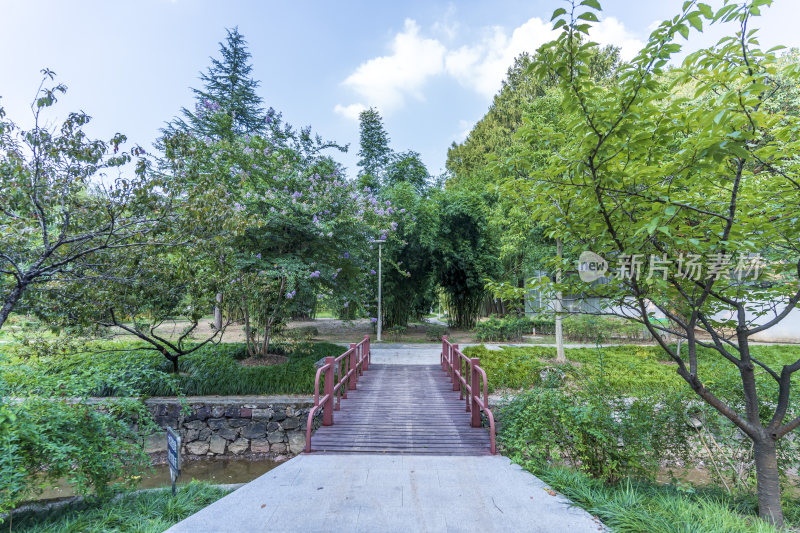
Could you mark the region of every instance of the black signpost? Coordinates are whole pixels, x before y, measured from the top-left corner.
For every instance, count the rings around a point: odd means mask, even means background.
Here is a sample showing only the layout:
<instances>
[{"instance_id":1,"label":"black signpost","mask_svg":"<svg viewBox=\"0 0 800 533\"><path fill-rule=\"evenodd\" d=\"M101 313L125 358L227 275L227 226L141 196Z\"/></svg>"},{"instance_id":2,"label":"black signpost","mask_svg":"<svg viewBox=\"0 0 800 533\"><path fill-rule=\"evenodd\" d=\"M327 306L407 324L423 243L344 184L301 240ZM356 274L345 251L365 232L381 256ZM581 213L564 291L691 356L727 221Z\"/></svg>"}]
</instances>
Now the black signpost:
<instances>
[{"instance_id":1,"label":"black signpost","mask_svg":"<svg viewBox=\"0 0 800 533\"><path fill-rule=\"evenodd\" d=\"M170 475L172 484L172 493L174 497L176 493L176 481L180 474L181 465L180 460L181 438L172 428L167 427L167 460L170 471Z\"/></svg>"}]
</instances>

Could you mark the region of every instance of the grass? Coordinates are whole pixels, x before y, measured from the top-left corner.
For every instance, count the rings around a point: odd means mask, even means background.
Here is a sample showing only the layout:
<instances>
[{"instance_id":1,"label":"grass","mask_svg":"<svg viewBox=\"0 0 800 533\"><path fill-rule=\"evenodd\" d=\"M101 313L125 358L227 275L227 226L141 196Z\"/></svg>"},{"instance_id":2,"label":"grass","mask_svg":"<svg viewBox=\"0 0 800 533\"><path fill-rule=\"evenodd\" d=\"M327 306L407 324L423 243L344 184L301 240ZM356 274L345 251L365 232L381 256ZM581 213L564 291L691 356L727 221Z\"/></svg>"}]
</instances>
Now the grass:
<instances>
[{"instance_id":1,"label":"grass","mask_svg":"<svg viewBox=\"0 0 800 533\"><path fill-rule=\"evenodd\" d=\"M207 483L194 481L179 487L176 496L172 498L171 489L162 489L126 494L109 501L90 501L81 504L64 506L48 512L26 512L14 517L12 531L19 533L71 533L148 532L159 533L224 496L231 491Z\"/></svg>"},{"instance_id":2,"label":"grass","mask_svg":"<svg viewBox=\"0 0 800 533\"><path fill-rule=\"evenodd\" d=\"M599 519L612 530L621 533L647 533L656 531L663 533L777 533L778 529L757 519L757 502L754 496L733 497L716 488L695 489L681 485L665 485L628 479L616 485L610 485L591 478L577 471L562 467L533 468L523 463L523 467L532 471L553 489L557 490ZM791 527L800 525L800 506L785 504L786 522Z\"/></svg>"}]
</instances>

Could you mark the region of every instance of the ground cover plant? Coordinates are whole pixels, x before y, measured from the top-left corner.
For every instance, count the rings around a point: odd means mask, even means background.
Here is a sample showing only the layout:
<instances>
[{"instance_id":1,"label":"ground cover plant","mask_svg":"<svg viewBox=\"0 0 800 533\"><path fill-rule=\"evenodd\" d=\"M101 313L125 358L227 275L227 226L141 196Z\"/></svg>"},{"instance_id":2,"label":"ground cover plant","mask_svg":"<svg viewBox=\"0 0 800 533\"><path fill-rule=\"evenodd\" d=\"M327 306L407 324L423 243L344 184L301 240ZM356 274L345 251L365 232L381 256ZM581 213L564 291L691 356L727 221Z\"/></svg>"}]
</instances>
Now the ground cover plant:
<instances>
[{"instance_id":1,"label":"ground cover plant","mask_svg":"<svg viewBox=\"0 0 800 533\"><path fill-rule=\"evenodd\" d=\"M71 533L79 531L83 533L98 533L130 531L160 533L229 493L229 489L202 482L193 481L185 485L179 485L177 493L174 498L169 488L144 491L121 495L112 499L97 499L58 508L48 512L31 512L19 513L13 520L13 531L20 533Z\"/></svg>"},{"instance_id":2,"label":"ground cover plant","mask_svg":"<svg viewBox=\"0 0 800 533\"><path fill-rule=\"evenodd\" d=\"M248 356L246 348L241 343L226 343L205 346L185 356L182 363L182 371L177 375L171 372L171 364L158 353L148 350L137 350L135 344L100 342L87 345L66 347L62 340L33 345L3 346L0 352L12 352L0 360L0 377L11 395L43 394L66 381L80 382L89 396L118 396L126 394L129 388L120 384L135 384L137 393L144 396L177 395L309 394L313 393L315 370L314 363L323 357L340 355L345 349L335 344L303 342L273 344L273 353L284 354L288 358L285 362L272 365L243 366L238 362Z\"/></svg>"}]
</instances>

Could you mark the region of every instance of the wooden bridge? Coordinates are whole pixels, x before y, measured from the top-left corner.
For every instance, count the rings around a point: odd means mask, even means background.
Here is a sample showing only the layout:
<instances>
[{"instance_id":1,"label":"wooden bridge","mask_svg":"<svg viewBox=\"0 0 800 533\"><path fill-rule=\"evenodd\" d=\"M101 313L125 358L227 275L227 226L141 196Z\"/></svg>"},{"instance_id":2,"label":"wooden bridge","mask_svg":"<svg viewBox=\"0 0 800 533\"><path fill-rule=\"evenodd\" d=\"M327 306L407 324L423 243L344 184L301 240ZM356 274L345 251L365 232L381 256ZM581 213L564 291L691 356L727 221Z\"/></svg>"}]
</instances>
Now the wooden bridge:
<instances>
[{"instance_id":1,"label":"wooden bridge","mask_svg":"<svg viewBox=\"0 0 800 533\"><path fill-rule=\"evenodd\" d=\"M307 417L306 452L339 453L389 453L455 455L483 455L495 453L495 430L493 414L488 407L487 377L477 358L468 358L443 336L440 365L385 365L371 364L370 339L367 335L359 344L351 344L349 349L337 358L330 357L318 368L315 381L314 406ZM312 436L313 419L322 412L323 423ZM490 431L483 427L484 417ZM320 383L324 389L320 396Z\"/></svg>"}]
</instances>

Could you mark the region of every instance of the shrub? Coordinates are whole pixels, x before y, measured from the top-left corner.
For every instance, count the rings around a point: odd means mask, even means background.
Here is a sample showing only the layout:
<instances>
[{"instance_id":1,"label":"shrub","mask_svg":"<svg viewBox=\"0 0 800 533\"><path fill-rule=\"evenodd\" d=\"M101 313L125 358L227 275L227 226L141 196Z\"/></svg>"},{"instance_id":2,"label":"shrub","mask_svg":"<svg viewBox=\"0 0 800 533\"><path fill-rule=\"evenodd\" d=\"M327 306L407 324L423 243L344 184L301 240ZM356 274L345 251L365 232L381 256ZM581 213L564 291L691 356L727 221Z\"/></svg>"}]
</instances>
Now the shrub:
<instances>
[{"instance_id":1,"label":"shrub","mask_svg":"<svg viewBox=\"0 0 800 533\"><path fill-rule=\"evenodd\" d=\"M436 342L437 341L441 343L442 337L449 334L449 330L446 326L433 324L427 327L425 332L425 336L427 340Z\"/></svg>"},{"instance_id":2,"label":"shrub","mask_svg":"<svg viewBox=\"0 0 800 533\"><path fill-rule=\"evenodd\" d=\"M117 372L115 388L129 397L97 402L88 401L89 392L98 384L90 379L84 380L86 374L69 375L69 371L59 379L53 376L48 365L24 364L26 383L35 387L34 394L20 393L18 380L13 389L0 375L0 495L0 513L10 510L20 502L36 495L44 488L61 479L66 479L79 493L103 495L112 490L118 479L125 480L141 472L149 462L142 445L144 437L156 429L149 412L142 401L134 397L141 395L140 375ZM0 369L9 367L8 356L1 356Z\"/></svg>"},{"instance_id":3,"label":"shrub","mask_svg":"<svg viewBox=\"0 0 800 533\"><path fill-rule=\"evenodd\" d=\"M510 456L541 465L564 461L593 477L613 482L630 475L652 477L657 473L665 457L685 457L688 453L689 434L686 422L686 398L682 397L651 397L629 398L606 392L601 382L585 382L584 388L572 390L557 388L536 387L514 398L500 409L501 431L498 437Z\"/></svg>"},{"instance_id":4,"label":"shrub","mask_svg":"<svg viewBox=\"0 0 800 533\"><path fill-rule=\"evenodd\" d=\"M628 339L642 337L642 326L630 321L618 318L589 315L571 315L563 319L564 334L570 340L586 342L601 342L607 339L616 338Z\"/></svg>"},{"instance_id":5,"label":"shrub","mask_svg":"<svg viewBox=\"0 0 800 533\"><path fill-rule=\"evenodd\" d=\"M523 334L532 332L532 322L526 317L508 317L500 319L492 315L486 320L477 323L474 329L476 339L482 342L491 341L516 341L521 340Z\"/></svg>"}]
</instances>

